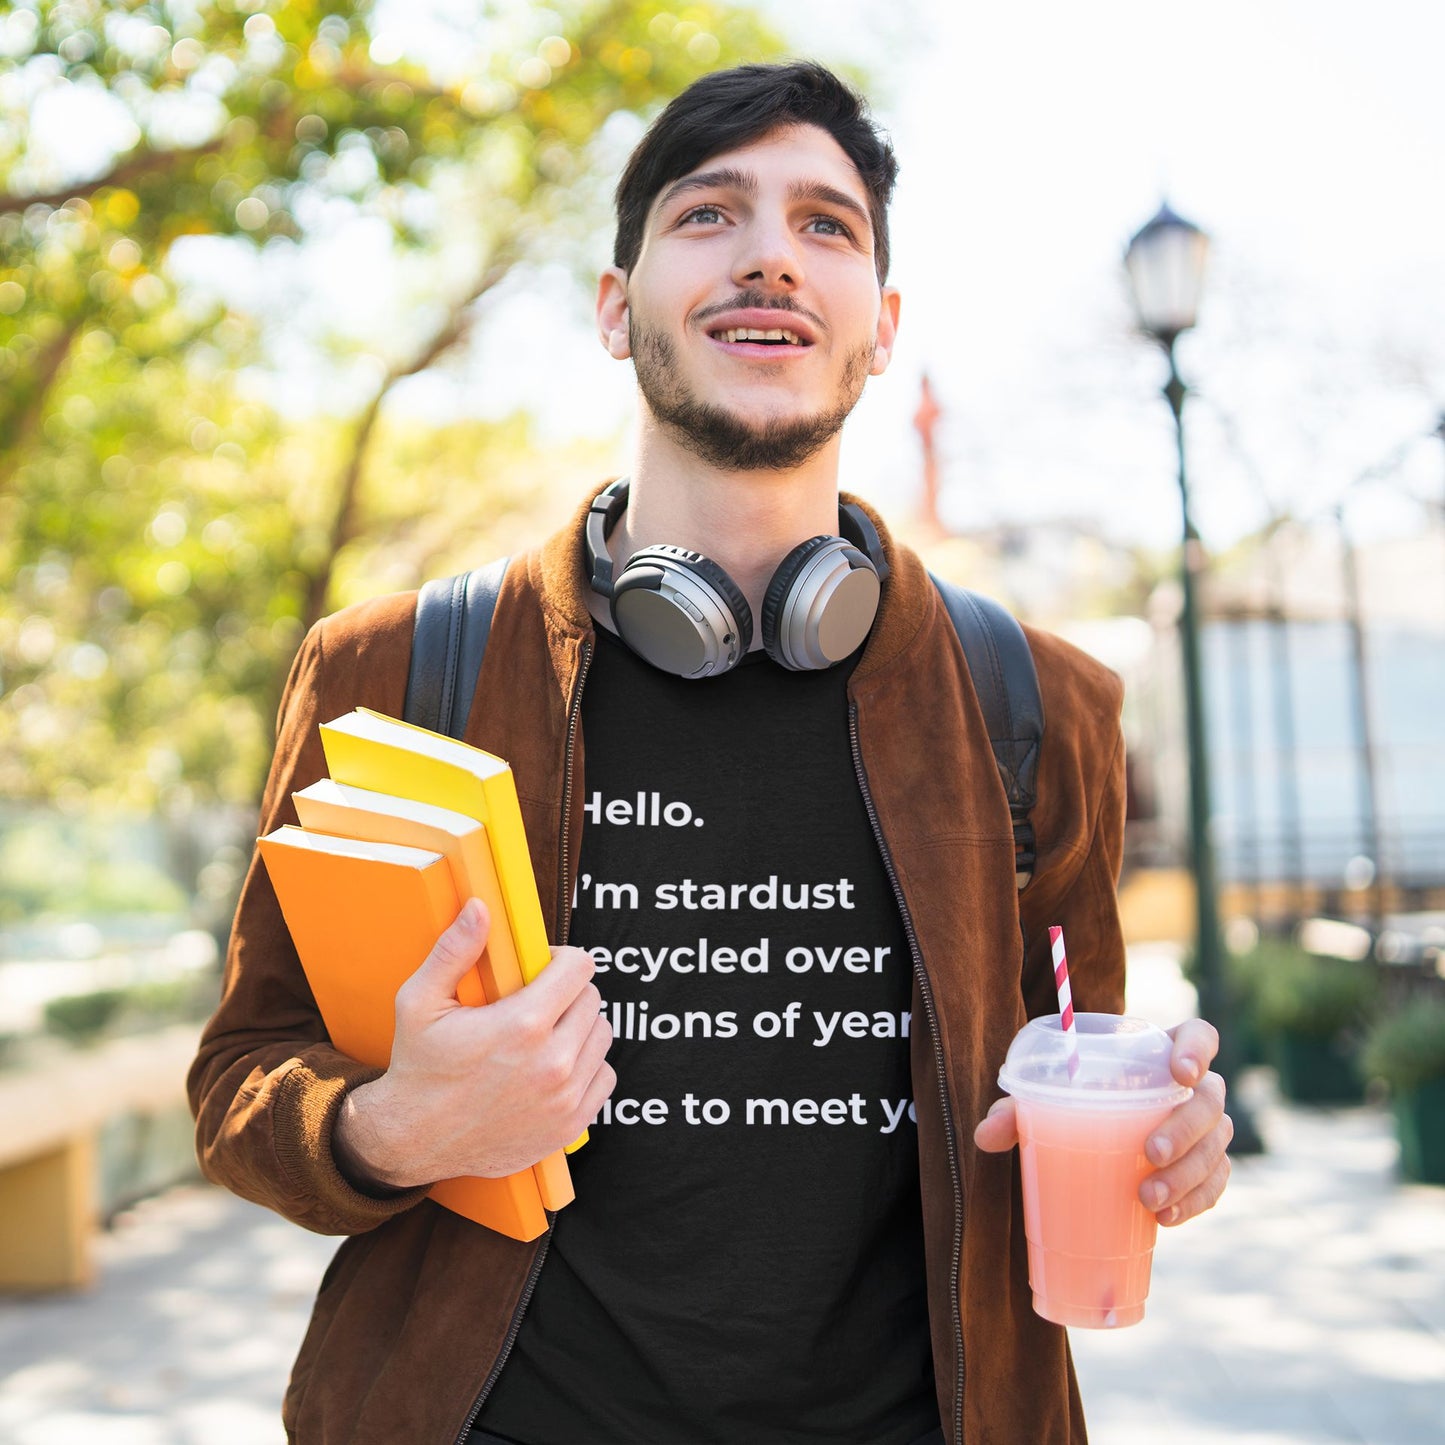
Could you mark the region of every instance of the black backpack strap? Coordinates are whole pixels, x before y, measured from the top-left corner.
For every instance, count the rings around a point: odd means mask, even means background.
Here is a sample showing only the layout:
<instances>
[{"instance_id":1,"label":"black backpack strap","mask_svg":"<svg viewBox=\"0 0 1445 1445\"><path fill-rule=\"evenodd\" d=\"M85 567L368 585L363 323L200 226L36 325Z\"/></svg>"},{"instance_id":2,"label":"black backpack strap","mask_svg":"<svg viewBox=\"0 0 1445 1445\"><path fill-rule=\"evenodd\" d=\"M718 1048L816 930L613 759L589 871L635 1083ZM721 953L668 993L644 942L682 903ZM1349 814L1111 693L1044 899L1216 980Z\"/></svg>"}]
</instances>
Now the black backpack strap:
<instances>
[{"instance_id":1,"label":"black backpack strap","mask_svg":"<svg viewBox=\"0 0 1445 1445\"><path fill-rule=\"evenodd\" d=\"M1018 888L1029 883L1037 856L1030 814L1035 803L1038 751L1044 725L1043 706L1033 656L1017 619L996 601L931 575L957 632L977 692L1013 820ZM425 584L419 592L404 710L404 720L459 738L463 735L508 558L503 558L481 569Z\"/></svg>"},{"instance_id":2,"label":"black backpack strap","mask_svg":"<svg viewBox=\"0 0 1445 1445\"><path fill-rule=\"evenodd\" d=\"M1044 711L1034 659L1021 626L1013 615L996 601L930 574L957 632L982 710L1013 820L1017 885L1021 890L1031 879L1036 859L1035 835L1029 816L1036 802L1038 753L1044 726Z\"/></svg>"},{"instance_id":3,"label":"black backpack strap","mask_svg":"<svg viewBox=\"0 0 1445 1445\"><path fill-rule=\"evenodd\" d=\"M404 720L459 739L463 736L508 558L502 558L474 571L428 582L419 591L404 708Z\"/></svg>"}]
</instances>

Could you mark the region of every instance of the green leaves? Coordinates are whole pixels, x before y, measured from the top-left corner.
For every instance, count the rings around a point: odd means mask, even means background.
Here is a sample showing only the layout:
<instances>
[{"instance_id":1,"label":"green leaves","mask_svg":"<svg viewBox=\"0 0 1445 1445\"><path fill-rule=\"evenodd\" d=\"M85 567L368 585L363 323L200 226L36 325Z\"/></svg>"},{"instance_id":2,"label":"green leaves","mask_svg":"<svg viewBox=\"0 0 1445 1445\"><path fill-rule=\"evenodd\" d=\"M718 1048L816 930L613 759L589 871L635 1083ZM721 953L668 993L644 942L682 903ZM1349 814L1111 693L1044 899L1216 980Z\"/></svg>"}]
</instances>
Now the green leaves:
<instances>
[{"instance_id":1,"label":"green leaves","mask_svg":"<svg viewBox=\"0 0 1445 1445\"><path fill-rule=\"evenodd\" d=\"M1445 1079L1445 998L1421 994L1411 999L1379 1021L1367 1035L1362 1055L1362 1067L1367 1077L1382 1079L1396 1095L1415 1090L1434 1080Z\"/></svg>"},{"instance_id":2,"label":"green leaves","mask_svg":"<svg viewBox=\"0 0 1445 1445\"><path fill-rule=\"evenodd\" d=\"M487 296L514 271L559 264L581 274L605 251L611 178L650 114L705 69L777 53L781 42L748 10L704 3L486 3L441 9L405 31L383 31L366 0L194 0L184 6L123 0L26 0L0 19L0 796L80 808L107 801L140 808L254 799L270 752L275 702L304 625L344 600L414 583L426 573L535 538L560 515L554 478L570 503L596 463L537 447L524 421L427 428L389 415L391 387L461 350L486 317ZM366 288L403 297L398 326L365 295L329 311L286 288L316 246L345 247L363 219L387 238L386 262ZM352 376L349 416L300 395L311 377Z\"/></svg>"}]
</instances>

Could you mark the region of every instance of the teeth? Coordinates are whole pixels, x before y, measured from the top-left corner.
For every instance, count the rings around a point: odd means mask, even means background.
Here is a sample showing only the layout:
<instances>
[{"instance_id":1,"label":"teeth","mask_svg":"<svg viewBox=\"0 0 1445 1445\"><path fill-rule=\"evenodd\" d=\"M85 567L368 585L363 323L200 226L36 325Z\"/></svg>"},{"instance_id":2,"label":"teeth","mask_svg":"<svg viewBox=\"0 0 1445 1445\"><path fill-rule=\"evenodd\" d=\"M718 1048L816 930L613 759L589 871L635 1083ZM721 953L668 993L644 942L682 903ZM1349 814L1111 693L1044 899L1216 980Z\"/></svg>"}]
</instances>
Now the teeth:
<instances>
[{"instance_id":1,"label":"teeth","mask_svg":"<svg viewBox=\"0 0 1445 1445\"><path fill-rule=\"evenodd\" d=\"M732 343L747 341L782 341L794 346L801 345L800 338L792 331L780 328L768 330L750 328L737 328L723 331L722 336L725 341Z\"/></svg>"}]
</instances>

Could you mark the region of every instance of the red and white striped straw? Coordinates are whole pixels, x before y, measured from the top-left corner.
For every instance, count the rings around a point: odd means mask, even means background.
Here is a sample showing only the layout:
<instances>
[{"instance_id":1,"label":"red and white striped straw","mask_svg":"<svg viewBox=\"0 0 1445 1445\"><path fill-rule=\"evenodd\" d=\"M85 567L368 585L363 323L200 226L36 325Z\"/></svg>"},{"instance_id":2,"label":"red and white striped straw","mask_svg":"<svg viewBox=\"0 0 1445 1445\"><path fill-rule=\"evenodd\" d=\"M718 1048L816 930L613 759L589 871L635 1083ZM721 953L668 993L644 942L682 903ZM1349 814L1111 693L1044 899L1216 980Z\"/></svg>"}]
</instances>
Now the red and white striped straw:
<instances>
[{"instance_id":1,"label":"red and white striped straw","mask_svg":"<svg viewBox=\"0 0 1445 1445\"><path fill-rule=\"evenodd\" d=\"M1077 1035L1063 934L1059 926L1050 926L1049 932L1062 1027L1068 1049L1067 1066L1068 1076L1071 1082L1076 1078L1080 1065Z\"/></svg>"}]
</instances>

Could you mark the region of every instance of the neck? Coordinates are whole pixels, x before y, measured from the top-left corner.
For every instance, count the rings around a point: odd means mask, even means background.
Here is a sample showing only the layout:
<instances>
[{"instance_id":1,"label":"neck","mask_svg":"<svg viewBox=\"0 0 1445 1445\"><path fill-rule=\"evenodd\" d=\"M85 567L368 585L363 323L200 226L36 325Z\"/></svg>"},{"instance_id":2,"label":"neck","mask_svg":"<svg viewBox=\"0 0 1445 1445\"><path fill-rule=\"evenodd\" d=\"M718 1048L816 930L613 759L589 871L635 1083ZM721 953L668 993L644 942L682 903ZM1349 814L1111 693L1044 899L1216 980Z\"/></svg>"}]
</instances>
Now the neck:
<instances>
[{"instance_id":1,"label":"neck","mask_svg":"<svg viewBox=\"0 0 1445 1445\"><path fill-rule=\"evenodd\" d=\"M756 618L760 617L766 586L781 559L798 544L817 534L835 535L838 525L838 470L840 437L835 436L802 466L788 470L726 471L702 462L644 415L631 469L628 507L608 543L618 570L637 549L666 542L700 552L725 569L743 591Z\"/></svg>"}]
</instances>

